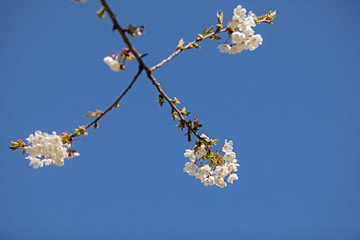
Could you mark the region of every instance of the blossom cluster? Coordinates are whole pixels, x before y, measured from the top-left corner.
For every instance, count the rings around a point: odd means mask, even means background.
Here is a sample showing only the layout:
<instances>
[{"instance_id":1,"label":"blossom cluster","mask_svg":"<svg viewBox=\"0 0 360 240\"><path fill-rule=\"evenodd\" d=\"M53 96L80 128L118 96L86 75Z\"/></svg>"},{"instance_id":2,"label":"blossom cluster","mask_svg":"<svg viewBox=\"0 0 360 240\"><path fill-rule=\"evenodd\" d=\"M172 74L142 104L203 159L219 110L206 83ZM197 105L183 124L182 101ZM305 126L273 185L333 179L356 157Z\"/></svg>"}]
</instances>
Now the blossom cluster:
<instances>
[{"instance_id":1,"label":"blossom cluster","mask_svg":"<svg viewBox=\"0 0 360 240\"><path fill-rule=\"evenodd\" d=\"M239 5L234 9L234 14L232 18L232 22L230 22L228 26L229 26L231 35L231 44L226 44L228 43L218 45L218 49L222 52L232 54L240 53L244 50L248 50L252 51L258 48L262 44L263 40L260 34L256 34L252 28L256 26L256 15L250 11L247 15L246 13L246 9Z\"/></svg>"},{"instance_id":2,"label":"blossom cluster","mask_svg":"<svg viewBox=\"0 0 360 240\"><path fill-rule=\"evenodd\" d=\"M209 148L203 142L200 146L193 149L186 149L184 156L190 159L185 164L183 171L194 177L198 179L206 186L211 186L215 185L221 188L228 186L224 178L227 176L227 182L233 184L233 180L238 180L238 176L235 172L238 170L239 164L237 163L236 154L233 150L233 142L225 140L225 143L222 148L222 153L216 152L215 154L211 152ZM206 135L203 134L200 136L210 143L210 139Z\"/></svg>"},{"instance_id":3,"label":"blossom cluster","mask_svg":"<svg viewBox=\"0 0 360 240\"><path fill-rule=\"evenodd\" d=\"M65 158L70 158L79 156L79 154L70 148L70 144L68 143L64 144L60 136L55 133L57 132L52 132L52 134L44 133L40 131L36 131L35 134L31 134L27 139L28 143L25 148L25 152L29 154L26 158L30 160L29 166L31 166L35 169L40 167L52 165L63 166Z\"/></svg>"}]
</instances>

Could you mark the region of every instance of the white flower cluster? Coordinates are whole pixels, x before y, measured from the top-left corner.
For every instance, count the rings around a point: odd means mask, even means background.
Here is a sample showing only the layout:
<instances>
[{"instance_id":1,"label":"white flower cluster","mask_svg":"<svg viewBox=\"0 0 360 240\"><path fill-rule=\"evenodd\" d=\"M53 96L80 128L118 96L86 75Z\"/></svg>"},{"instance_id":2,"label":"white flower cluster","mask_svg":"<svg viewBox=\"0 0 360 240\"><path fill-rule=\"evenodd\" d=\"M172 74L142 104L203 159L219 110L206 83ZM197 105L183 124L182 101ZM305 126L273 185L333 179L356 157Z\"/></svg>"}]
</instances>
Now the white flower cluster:
<instances>
[{"instance_id":1,"label":"white flower cluster","mask_svg":"<svg viewBox=\"0 0 360 240\"><path fill-rule=\"evenodd\" d=\"M117 72L121 70L121 64L116 58L115 60L112 56L108 56L103 59L104 63L106 63L112 70Z\"/></svg>"},{"instance_id":2,"label":"white flower cluster","mask_svg":"<svg viewBox=\"0 0 360 240\"><path fill-rule=\"evenodd\" d=\"M234 9L234 14L232 18L232 22L230 23L230 27L232 31L231 38L231 45L226 44L228 43L218 45L218 49L222 52L232 54L240 53L244 50L248 50L252 51L258 48L262 44L263 40L260 34L254 34L254 30L251 28L256 26L255 19L256 19L256 15L250 11L246 16L246 9L239 5Z\"/></svg>"},{"instance_id":3,"label":"white flower cluster","mask_svg":"<svg viewBox=\"0 0 360 240\"><path fill-rule=\"evenodd\" d=\"M59 135L57 135L55 131L51 135L47 133L43 133L40 131L36 131L34 136L32 133L27 139L28 144L25 151L30 155L25 158L31 160L29 165L36 169L40 167L52 165L63 166L64 164L64 159L79 156L79 153L72 151L67 152L71 145L67 144L63 144L63 143Z\"/></svg>"},{"instance_id":4,"label":"white flower cluster","mask_svg":"<svg viewBox=\"0 0 360 240\"><path fill-rule=\"evenodd\" d=\"M232 184L234 180L238 180L238 176L234 172L238 171L239 164L237 164L236 154L233 151L233 142L225 140L225 144L222 148L223 155L222 157L223 161L221 165L215 166L216 165L211 166L209 165L210 161L206 164L202 163L204 159L200 159L207 153L206 147L203 143L196 153L194 150L186 149L186 152L184 154L185 157L189 158L189 162L186 162L183 171L196 178L201 180L201 183L204 183L205 186L211 186L216 185L222 188L226 187L227 185L224 178L228 175L227 182ZM204 134L200 137L206 137ZM199 167L197 166L197 162L199 163Z\"/></svg>"}]
</instances>

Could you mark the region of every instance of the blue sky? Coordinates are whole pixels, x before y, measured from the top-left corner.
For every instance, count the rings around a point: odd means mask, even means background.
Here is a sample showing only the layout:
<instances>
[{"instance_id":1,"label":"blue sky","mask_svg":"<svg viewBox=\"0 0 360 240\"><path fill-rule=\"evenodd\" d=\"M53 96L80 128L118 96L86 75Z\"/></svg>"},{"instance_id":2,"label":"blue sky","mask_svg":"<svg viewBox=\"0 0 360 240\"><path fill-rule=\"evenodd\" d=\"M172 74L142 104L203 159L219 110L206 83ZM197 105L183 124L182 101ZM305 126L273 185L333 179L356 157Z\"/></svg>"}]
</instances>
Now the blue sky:
<instances>
[{"instance_id":1,"label":"blue sky","mask_svg":"<svg viewBox=\"0 0 360 240\"><path fill-rule=\"evenodd\" d=\"M31 168L20 152L12 152L7 149L10 140L24 139L36 130L61 132L70 131L88 122L85 116L89 110L104 109L126 88L137 69L135 62L128 63L126 72L113 72L101 61L104 57L122 49L124 45L117 33L112 33L109 18L99 21L95 14L101 4L92 0L85 4L68 1L1 1L0 30L1 114L0 209L0 239L7 239L258 239L347 239L360 239L360 173L360 131L359 30L357 17L360 7L359 1L288 1L282 0L204 1L108 1L121 24L146 25L146 35L131 40L138 52L150 54L143 60L151 67L173 52L180 38L191 42L205 26L216 24L216 10L223 9L225 22L230 21L233 8L239 4L259 15L272 10L279 10L274 25L260 25L254 29L264 37L263 45L255 51L234 55L220 54L216 48L219 42L203 41L200 49L184 52L153 74L170 97L176 96L203 125L202 131L212 138L231 139L240 164L238 181L224 189L206 186L181 171L186 160L183 156L184 150L193 146L176 127L169 114L169 106L159 107L155 100L159 94L143 74L123 100L119 109L108 114L100 123L100 130L89 130L89 135L78 139L74 145L81 155L66 162L64 167L46 167L36 170Z\"/></svg>"}]
</instances>

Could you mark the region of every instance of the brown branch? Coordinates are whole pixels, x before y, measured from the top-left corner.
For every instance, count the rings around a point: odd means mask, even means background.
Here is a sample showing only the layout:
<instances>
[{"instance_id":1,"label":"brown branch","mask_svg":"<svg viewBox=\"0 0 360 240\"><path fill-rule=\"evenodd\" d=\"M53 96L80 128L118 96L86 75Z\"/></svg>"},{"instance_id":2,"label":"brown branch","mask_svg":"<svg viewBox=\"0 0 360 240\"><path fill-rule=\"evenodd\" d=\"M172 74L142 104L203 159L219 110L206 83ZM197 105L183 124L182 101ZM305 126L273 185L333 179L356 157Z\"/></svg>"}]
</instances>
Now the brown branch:
<instances>
[{"instance_id":1,"label":"brown branch","mask_svg":"<svg viewBox=\"0 0 360 240\"><path fill-rule=\"evenodd\" d=\"M148 77L161 95L164 97L173 110L177 113L179 117L181 122L185 123L185 124L189 131L191 131L199 140L203 140L202 139L198 134L190 125L185 119L182 113L181 112L175 105L172 101L162 89L160 85L152 74L152 70L143 62L141 57L142 55L137 52L130 42L126 35L126 31L121 27L117 20L115 15L110 8L105 0L100 0L101 3L104 7L106 12L107 12L113 23L113 29L117 30L121 36L124 42L127 46L128 48L135 57L139 63L139 67L143 68L147 74Z\"/></svg>"},{"instance_id":2,"label":"brown branch","mask_svg":"<svg viewBox=\"0 0 360 240\"><path fill-rule=\"evenodd\" d=\"M124 91L116 100L116 101L112 104L94 120L84 127L87 129L98 122L102 117L119 104L120 100L123 98L133 85L142 72L144 68L140 67L137 73L134 77L132 81L129 85ZM77 136L77 132L76 131L70 135L70 138Z\"/></svg>"},{"instance_id":3,"label":"brown branch","mask_svg":"<svg viewBox=\"0 0 360 240\"><path fill-rule=\"evenodd\" d=\"M197 39L189 43L184 47L177 50L173 53L167 58L163 60L159 63L150 68L150 71L153 71L162 66L183 51L189 49L193 48L194 44L208 38L210 38L214 36L218 33L220 33L228 31L228 28L225 28L218 31L214 32L213 32L202 37L204 38L200 39Z\"/></svg>"}]
</instances>

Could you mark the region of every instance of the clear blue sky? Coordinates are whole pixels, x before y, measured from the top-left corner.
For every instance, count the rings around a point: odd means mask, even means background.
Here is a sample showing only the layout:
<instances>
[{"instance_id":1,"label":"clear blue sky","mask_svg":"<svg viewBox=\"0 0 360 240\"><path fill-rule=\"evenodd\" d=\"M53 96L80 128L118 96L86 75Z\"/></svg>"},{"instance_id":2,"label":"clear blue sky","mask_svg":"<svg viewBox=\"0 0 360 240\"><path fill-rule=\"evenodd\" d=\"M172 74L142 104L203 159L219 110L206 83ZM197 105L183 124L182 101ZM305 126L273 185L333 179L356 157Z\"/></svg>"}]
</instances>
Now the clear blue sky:
<instances>
[{"instance_id":1,"label":"clear blue sky","mask_svg":"<svg viewBox=\"0 0 360 240\"><path fill-rule=\"evenodd\" d=\"M113 33L109 18L99 21L95 14L101 4L92 0L85 4L69 1L0 1L0 71L1 75L0 164L0 239L178 239L315 240L360 239L360 110L359 25L360 1L297 1L273 0L216 1L212 0L176 1L155 0L109 1L121 24L146 25L146 35L132 40L138 51L149 54L144 60L150 67L173 52L180 37L190 42L206 26L216 24L216 10L223 9L226 22L230 20L233 9L238 3L259 15L275 9L279 12L274 25L256 26L255 31L263 35L263 45L255 51L234 55L220 54L216 48L218 42L208 41L201 43L202 49L185 52L154 73L168 95L177 97L204 126L202 131L212 138L233 139L240 165L238 182L224 189L205 187L198 181L182 172L185 149L193 146L174 125L167 106L160 108L156 102L157 92L146 77L142 76L121 103L121 107L101 120L99 130L90 130L88 136L79 138L74 145L82 156L67 161L64 167L46 167L36 170L31 168L20 152L10 152L7 148L10 140L24 139L36 130L61 132L70 131L89 121L84 117L89 110L104 109L126 88L137 68L136 63L128 64L125 72L113 72L101 61L104 57L120 50L124 45L117 33Z\"/></svg>"}]
</instances>

